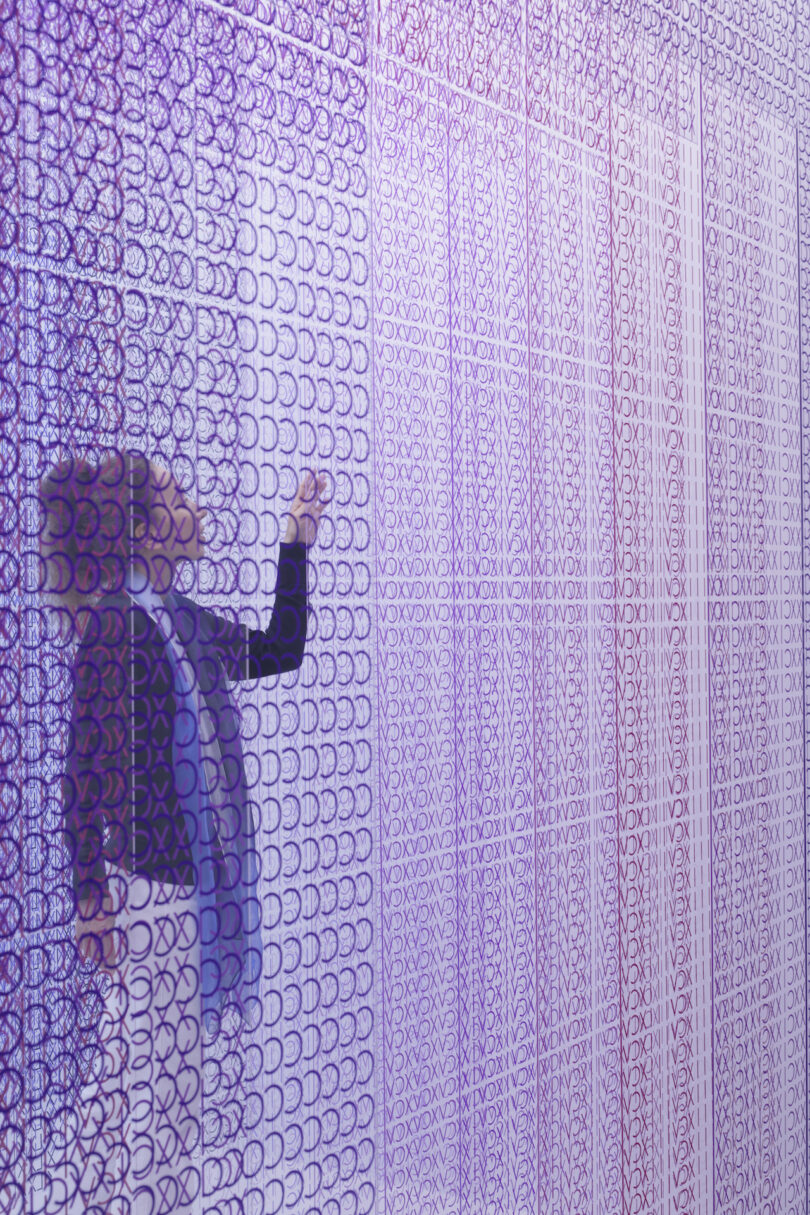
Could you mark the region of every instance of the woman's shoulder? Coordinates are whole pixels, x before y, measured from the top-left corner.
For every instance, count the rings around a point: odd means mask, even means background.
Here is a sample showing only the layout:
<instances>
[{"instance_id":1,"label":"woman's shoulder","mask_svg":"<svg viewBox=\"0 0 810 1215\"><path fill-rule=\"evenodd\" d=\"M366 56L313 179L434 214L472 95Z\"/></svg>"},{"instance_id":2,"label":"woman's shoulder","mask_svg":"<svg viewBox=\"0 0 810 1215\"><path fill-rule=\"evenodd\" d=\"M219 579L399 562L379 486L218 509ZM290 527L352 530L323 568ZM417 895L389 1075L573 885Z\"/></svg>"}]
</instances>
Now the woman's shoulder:
<instances>
[{"instance_id":1,"label":"woman's shoulder","mask_svg":"<svg viewBox=\"0 0 810 1215\"><path fill-rule=\"evenodd\" d=\"M148 612L125 591L117 592L106 592L81 609L77 621L77 630L79 638L79 649L117 648L133 645L137 646L154 642L162 646L164 639Z\"/></svg>"},{"instance_id":2,"label":"woman's shoulder","mask_svg":"<svg viewBox=\"0 0 810 1215\"><path fill-rule=\"evenodd\" d=\"M79 650L91 649L97 646L124 642L127 634L127 615L129 600L125 593L113 593L107 592L88 602L80 608L76 618L76 627L79 640Z\"/></svg>"}]
</instances>

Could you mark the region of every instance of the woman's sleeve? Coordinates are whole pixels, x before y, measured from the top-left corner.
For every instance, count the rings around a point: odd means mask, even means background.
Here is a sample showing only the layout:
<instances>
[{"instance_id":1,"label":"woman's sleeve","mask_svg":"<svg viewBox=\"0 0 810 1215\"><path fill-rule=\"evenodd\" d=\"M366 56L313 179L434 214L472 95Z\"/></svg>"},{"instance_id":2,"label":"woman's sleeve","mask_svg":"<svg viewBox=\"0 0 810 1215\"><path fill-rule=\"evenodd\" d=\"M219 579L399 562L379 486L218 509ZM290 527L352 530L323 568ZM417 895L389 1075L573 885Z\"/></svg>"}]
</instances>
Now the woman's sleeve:
<instances>
[{"instance_id":1,"label":"woman's sleeve","mask_svg":"<svg viewBox=\"0 0 810 1215\"><path fill-rule=\"evenodd\" d=\"M128 755L130 751L126 712L127 688L125 646L121 646L123 629L105 612L99 613L90 635L79 647L74 665L74 686L63 789L64 808L63 837L72 864L73 888L77 899L100 898L108 888L103 851L107 828L124 821Z\"/></svg>"},{"instance_id":2,"label":"woman's sleeve","mask_svg":"<svg viewBox=\"0 0 810 1215\"><path fill-rule=\"evenodd\" d=\"M301 542L280 545L274 604L266 630L249 629L209 613L213 644L228 679L235 681L268 677L296 669L302 664L307 630L307 587L306 546Z\"/></svg>"}]
</instances>

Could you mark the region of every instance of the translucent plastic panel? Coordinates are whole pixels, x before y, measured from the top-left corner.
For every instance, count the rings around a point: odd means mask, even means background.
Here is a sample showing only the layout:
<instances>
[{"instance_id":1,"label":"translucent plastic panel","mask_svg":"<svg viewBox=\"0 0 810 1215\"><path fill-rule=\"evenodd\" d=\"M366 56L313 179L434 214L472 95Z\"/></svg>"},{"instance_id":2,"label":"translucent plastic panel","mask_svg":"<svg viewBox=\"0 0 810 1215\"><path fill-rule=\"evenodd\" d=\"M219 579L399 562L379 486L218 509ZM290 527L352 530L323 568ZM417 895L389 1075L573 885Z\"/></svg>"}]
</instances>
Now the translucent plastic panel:
<instances>
[{"instance_id":1,"label":"translucent plastic panel","mask_svg":"<svg viewBox=\"0 0 810 1215\"><path fill-rule=\"evenodd\" d=\"M810 12L805 4L528 4L401 0L361 3L11 2L0 8L0 1204L3 1215L542 1215L803 1214L808 1206L807 733L810 536L810 210Z\"/></svg>"}]
</instances>

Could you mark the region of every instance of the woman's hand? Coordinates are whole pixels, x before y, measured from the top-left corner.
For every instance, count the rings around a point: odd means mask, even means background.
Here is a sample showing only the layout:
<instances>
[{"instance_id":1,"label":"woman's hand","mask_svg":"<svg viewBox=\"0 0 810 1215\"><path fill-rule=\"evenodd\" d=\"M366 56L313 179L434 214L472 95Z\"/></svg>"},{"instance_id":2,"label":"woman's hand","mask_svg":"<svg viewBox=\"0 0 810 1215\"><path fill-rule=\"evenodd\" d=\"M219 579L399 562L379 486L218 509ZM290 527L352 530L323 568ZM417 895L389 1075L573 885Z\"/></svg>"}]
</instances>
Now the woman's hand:
<instances>
[{"instance_id":1,"label":"woman's hand","mask_svg":"<svg viewBox=\"0 0 810 1215\"><path fill-rule=\"evenodd\" d=\"M284 543L302 542L307 545L314 543L321 514L328 503L328 499L322 500L322 495L326 487L327 479L325 473L318 473L317 479L312 472L307 472L300 483L290 508L286 533L284 537Z\"/></svg>"},{"instance_id":2,"label":"woman's hand","mask_svg":"<svg viewBox=\"0 0 810 1215\"><path fill-rule=\"evenodd\" d=\"M106 969L112 970L118 961L115 937L115 913L109 892L105 892L100 910L97 898L93 897L77 901L78 912L75 924L77 946L82 960L86 962L96 962Z\"/></svg>"}]
</instances>

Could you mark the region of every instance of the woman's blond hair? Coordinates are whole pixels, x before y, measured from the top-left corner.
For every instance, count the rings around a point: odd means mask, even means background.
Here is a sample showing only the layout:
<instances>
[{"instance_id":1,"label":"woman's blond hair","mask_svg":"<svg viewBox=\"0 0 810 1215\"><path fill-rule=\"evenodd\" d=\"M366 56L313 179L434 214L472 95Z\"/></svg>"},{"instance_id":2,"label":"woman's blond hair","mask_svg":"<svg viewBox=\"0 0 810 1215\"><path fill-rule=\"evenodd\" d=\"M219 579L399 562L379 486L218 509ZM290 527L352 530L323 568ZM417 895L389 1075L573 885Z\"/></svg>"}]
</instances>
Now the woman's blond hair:
<instances>
[{"instance_id":1,"label":"woman's blond hair","mask_svg":"<svg viewBox=\"0 0 810 1215\"><path fill-rule=\"evenodd\" d=\"M149 525L153 492L150 464L144 455L136 451L112 449L101 452L96 462L70 456L53 466L39 483L39 497L43 515L40 544L43 571L41 588L49 605L58 611L63 624L76 625L82 609L90 607L97 597L122 588L132 556L135 540Z\"/></svg>"}]
</instances>

